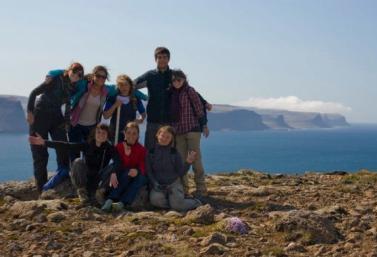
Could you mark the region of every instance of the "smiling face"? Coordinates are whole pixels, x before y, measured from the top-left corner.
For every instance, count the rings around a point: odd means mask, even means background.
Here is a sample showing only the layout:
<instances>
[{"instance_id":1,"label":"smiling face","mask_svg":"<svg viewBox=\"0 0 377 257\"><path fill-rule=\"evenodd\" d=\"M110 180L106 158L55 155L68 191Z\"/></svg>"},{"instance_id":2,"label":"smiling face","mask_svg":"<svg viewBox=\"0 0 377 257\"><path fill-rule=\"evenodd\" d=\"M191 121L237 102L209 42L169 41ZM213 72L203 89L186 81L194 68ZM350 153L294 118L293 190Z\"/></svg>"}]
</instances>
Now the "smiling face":
<instances>
[{"instance_id":1,"label":"smiling face","mask_svg":"<svg viewBox=\"0 0 377 257\"><path fill-rule=\"evenodd\" d=\"M102 144L103 143L107 141L108 139L108 133L107 131L100 128L96 128L95 133L95 137L96 143Z\"/></svg>"},{"instance_id":2,"label":"smiling face","mask_svg":"<svg viewBox=\"0 0 377 257\"><path fill-rule=\"evenodd\" d=\"M118 87L121 95L125 96L129 96L131 92L131 86L127 81L123 81L120 83L118 83Z\"/></svg>"},{"instance_id":3,"label":"smiling face","mask_svg":"<svg viewBox=\"0 0 377 257\"><path fill-rule=\"evenodd\" d=\"M168 66L169 62L169 56L167 54L161 53L162 54L157 54L155 58L156 64L157 64L157 68L160 70L166 70Z\"/></svg>"},{"instance_id":4,"label":"smiling face","mask_svg":"<svg viewBox=\"0 0 377 257\"><path fill-rule=\"evenodd\" d=\"M185 80L184 78L177 77L173 77L172 79L172 83L173 87L177 89L181 88L184 84Z\"/></svg>"},{"instance_id":5,"label":"smiling face","mask_svg":"<svg viewBox=\"0 0 377 257\"><path fill-rule=\"evenodd\" d=\"M94 83L99 86L103 86L104 85L107 78L107 75L105 71L100 71L102 70L95 72L94 77Z\"/></svg>"},{"instance_id":6,"label":"smiling face","mask_svg":"<svg viewBox=\"0 0 377 257\"><path fill-rule=\"evenodd\" d=\"M167 146L171 144L173 140L173 135L169 132L165 130L160 130L157 135L157 140L159 144L163 146Z\"/></svg>"},{"instance_id":7,"label":"smiling face","mask_svg":"<svg viewBox=\"0 0 377 257\"><path fill-rule=\"evenodd\" d=\"M131 145L135 144L138 140L139 136L139 134L138 130L134 127L127 127L124 133L125 137L125 141L129 144Z\"/></svg>"},{"instance_id":8,"label":"smiling face","mask_svg":"<svg viewBox=\"0 0 377 257\"><path fill-rule=\"evenodd\" d=\"M80 80L81 78L82 80L83 74L83 70L78 68L75 68L68 71L68 76L71 82L74 83Z\"/></svg>"}]
</instances>

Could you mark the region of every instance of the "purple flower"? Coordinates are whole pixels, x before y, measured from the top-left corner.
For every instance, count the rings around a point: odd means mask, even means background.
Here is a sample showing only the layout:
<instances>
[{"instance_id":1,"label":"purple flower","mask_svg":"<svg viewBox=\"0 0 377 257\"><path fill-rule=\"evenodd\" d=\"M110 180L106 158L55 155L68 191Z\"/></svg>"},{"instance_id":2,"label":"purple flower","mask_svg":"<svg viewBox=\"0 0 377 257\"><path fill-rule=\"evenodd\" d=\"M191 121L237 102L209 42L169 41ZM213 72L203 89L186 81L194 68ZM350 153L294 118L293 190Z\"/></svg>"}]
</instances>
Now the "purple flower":
<instances>
[{"instance_id":1,"label":"purple flower","mask_svg":"<svg viewBox=\"0 0 377 257\"><path fill-rule=\"evenodd\" d=\"M227 231L241 234L245 234L248 233L249 229L248 225L239 218L237 217L232 217L227 220L226 229Z\"/></svg>"}]
</instances>

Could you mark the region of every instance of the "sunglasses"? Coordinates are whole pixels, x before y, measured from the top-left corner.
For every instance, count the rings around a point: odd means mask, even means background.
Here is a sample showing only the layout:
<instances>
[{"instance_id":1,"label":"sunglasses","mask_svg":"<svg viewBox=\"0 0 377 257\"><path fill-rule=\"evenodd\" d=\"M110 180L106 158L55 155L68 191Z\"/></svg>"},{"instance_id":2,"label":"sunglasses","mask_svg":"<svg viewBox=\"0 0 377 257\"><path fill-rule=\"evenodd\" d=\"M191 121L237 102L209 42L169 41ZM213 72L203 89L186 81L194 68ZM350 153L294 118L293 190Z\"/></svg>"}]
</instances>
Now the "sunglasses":
<instances>
[{"instance_id":1,"label":"sunglasses","mask_svg":"<svg viewBox=\"0 0 377 257\"><path fill-rule=\"evenodd\" d=\"M73 71L72 72L75 74L77 74L81 79L83 76L83 70L79 68L75 68L71 70Z\"/></svg>"},{"instance_id":2,"label":"sunglasses","mask_svg":"<svg viewBox=\"0 0 377 257\"><path fill-rule=\"evenodd\" d=\"M105 75L95 74L95 77L98 78L106 80L107 78L107 76Z\"/></svg>"}]
</instances>

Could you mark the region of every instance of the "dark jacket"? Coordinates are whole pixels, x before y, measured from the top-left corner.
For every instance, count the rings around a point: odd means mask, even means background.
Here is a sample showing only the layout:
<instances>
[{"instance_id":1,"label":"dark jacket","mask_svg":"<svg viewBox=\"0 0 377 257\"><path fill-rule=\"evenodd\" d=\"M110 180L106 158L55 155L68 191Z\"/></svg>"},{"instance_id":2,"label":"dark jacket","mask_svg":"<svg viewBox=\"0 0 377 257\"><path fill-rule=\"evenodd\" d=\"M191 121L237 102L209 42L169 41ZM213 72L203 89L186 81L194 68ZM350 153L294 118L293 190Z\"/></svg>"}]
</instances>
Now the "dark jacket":
<instances>
[{"instance_id":1,"label":"dark jacket","mask_svg":"<svg viewBox=\"0 0 377 257\"><path fill-rule=\"evenodd\" d=\"M84 155L85 162L90 170L96 170L98 171L109 164L110 160L114 157L114 147L108 142L103 143L99 148L94 141L87 143L76 143L57 141L46 141L46 146L51 148L58 149L58 148L73 152L82 151Z\"/></svg>"},{"instance_id":2,"label":"dark jacket","mask_svg":"<svg viewBox=\"0 0 377 257\"><path fill-rule=\"evenodd\" d=\"M169 96L168 89L171 83L172 72L169 68L163 72L156 70L158 69L148 71L144 74L136 79L135 82L136 88L140 88L147 87L148 91L149 98L147 106L147 121L153 123L167 124L169 121L169 117L168 113L170 104L169 103Z\"/></svg>"},{"instance_id":3,"label":"dark jacket","mask_svg":"<svg viewBox=\"0 0 377 257\"><path fill-rule=\"evenodd\" d=\"M70 99L71 93L74 94L74 87L67 76L59 75L61 76L54 77L51 81L42 83L42 84L33 90L30 94L27 106L27 110L32 113L36 110L61 113L61 108L63 104L66 104L64 117L67 124L69 124L70 120L70 111L71 113ZM36 96L41 95L36 104L35 102Z\"/></svg>"},{"instance_id":4,"label":"dark jacket","mask_svg":"<svg viewBox=\"0 0 377 257\"><path fill-rule=\"evenodd\" d=\"M189 167L189 163L184 163L180 155L176 149L169 146L163 146L156 144L155 148L151 149L148 153L146 159L146 172L149 179L153 186L160 185L169 185L173 183L177 179L184 176L187 172Z\"/></svg>"}]
</instances>

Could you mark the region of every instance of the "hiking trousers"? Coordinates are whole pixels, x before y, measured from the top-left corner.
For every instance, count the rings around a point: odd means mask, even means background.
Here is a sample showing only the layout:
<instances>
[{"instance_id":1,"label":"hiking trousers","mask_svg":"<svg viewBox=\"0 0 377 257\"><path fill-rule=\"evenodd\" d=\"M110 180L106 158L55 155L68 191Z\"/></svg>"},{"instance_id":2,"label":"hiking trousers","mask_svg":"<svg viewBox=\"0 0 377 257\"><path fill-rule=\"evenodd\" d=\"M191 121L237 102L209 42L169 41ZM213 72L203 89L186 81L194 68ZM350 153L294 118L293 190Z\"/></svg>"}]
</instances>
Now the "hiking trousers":
<instances>
[{"instance_id":1,"label":"hiking trousers","mask_svg":"<svg viewBox=\"0 0 377 257\"><path fill-rule=\"evenodd\" d=\"M137 176L131 178L128 174L129 169L126 169L121 171L119 177L118 175L118 180L119 184L117 188L111 188L111 190L108 196L108 198L113 200L114 201L120 201L125 205L131 205L134 200L142 187L147 184L147 177L138 172Z\"/></svg>"},{"instance_id":2,"label":"hiking trousers","mask_svg":"<svg viewBox=\"0 0 377 257\"><path fill-rule=\"evenodd\" d=\"M94 169L89 169L85 162L85 160L78 158L72 163L72 166L70 174L72 183L76 189L78 189L85 188L90 196L94 196L99 184L101 178L100 177L99 171Z\"/></svg>"},{"instance_id":3,"label":"hiking trousers","mask_svg":"<svg viewBox=\"0 0 377 257\"><path fill-rule=\"evenodd\" d=\"M57 110L53 109L43 110L36 108L34 112L34 123L30 126L29 131L30 135L34 135L35 136L37 132L43 139L48 140L48 136L50 136L52 140L61 141L67 141L67 135L65 131L64 120L63 116L60 109ZM42 192L43 185L47 182L47 167L49 155L46 147L38 145L31 145L31 149L32 155L35 181L38 191ZM63 169L68 169L69 165L69 158L68 151L60 149L56 149L56 158L58 170Z\"/></svg>"},{"instance_id":4,"label":"hiking trousers","mask_svg":"<svg viewBox=\"0 0 377 257\"><path fill-rule=\"evenodd\" d=\"M154 206L159 208L168 209L170 208L177 211L186 211L194 209L201 205L200 201L193 199L186 199L181 181L181 179L178 179L166 187L166 190L158 190L154 188L150 191L150 203Z\"/></svg>"},{"instance_id":5,"label":"hiking trousers","mask_svg":"<svg viewBox=\"0 0 377 257\"><path fill-rule=\"evenodd\" d=\"M205 182L205 174L202 162L200 146L201 134L200 132L191 132L183 134L176 136L176 147L184 162L186 159L189 151L195 151L197 154L196 159L192 165L194 173L194 178L196 189L199 193L205 194L207 192L207 188ZM188 179L186 174L182 179L183 188L185 193L188 194Z\"/></svg>"}]
</instances>

